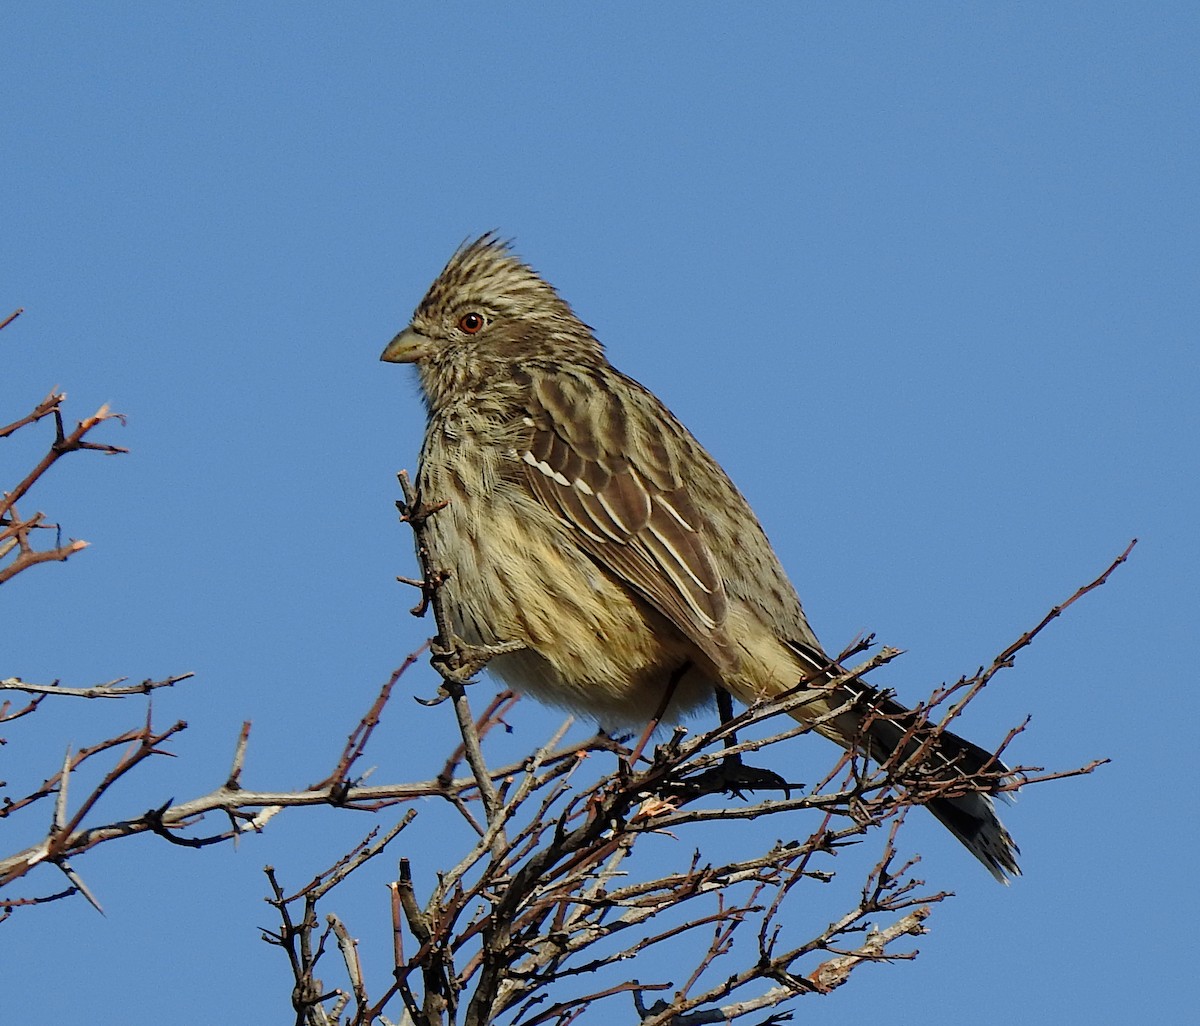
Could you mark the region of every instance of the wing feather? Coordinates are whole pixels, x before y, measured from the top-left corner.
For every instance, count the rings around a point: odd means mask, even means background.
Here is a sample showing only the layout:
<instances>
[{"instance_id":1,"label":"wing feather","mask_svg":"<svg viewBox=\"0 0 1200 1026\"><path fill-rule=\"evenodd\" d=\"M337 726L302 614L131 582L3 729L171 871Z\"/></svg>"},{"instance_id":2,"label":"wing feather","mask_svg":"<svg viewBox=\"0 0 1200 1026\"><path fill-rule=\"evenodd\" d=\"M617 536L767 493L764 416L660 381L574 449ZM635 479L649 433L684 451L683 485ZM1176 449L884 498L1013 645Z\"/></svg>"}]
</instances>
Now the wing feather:
<instances>
[{"instance_id":1,"label":"wing feather","mask_svg":"<svg viewBox=\"0 0 1200 1026\"><path fill-rule=\"evenodd\" d=\"M579 533L581 543L598 563L629 585L719 664L726 662L723 627L727 611L727 595L704 533L703 523L678 475L668 481L664 472L670 450L661 418L643 418L635 434L650 446L650 466L643 471L634 452L612 451L634 434L626 419L630 413L597 387L588 391L585 416L571 416L572 387L558 379L535 388L526 419L529 430L526 448L519 453L533 494ZM589 437L576 438L586 428Z\"/></svg>"}]
</instances>

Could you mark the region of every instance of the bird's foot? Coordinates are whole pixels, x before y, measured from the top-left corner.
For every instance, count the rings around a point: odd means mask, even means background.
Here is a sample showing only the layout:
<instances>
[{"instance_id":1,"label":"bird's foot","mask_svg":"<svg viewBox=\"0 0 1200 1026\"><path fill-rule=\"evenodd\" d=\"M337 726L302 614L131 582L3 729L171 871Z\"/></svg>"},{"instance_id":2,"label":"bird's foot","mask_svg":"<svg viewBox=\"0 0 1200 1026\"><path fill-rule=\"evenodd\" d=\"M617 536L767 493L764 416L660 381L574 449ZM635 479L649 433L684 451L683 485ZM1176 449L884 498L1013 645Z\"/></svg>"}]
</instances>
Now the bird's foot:
<instances>
[{"instance_id":1,"label":"bird's foot","mask_svg":"<svg viewBox=\"0 0 1200 1026\"><path fill-rule=\"evenodd\" d=\"M745 800L748 792L763 791L782 791L785 798L790 798L792 788L802 788L803 784L791 783L774 771L745 764L739 756L728 756L718 765L670 784L663 789L666 794L689 800L712 794L727 794Z\"/></svg>"},{"instance_id":2,"label":"bird's foot","mask_svg":"<svg viewBox=\"0 0 1200 1026\"><path fill-rule=\"evenodd\" d=\"M471 644L456 636L448 648L435 644L431 646L431 662L444 679L450 682L464 685L472 683L472 678L484 668L490 660L497 656L521 650L527 646L522 642L516 641L485 645Z\"/></svg>"}]
</instances>

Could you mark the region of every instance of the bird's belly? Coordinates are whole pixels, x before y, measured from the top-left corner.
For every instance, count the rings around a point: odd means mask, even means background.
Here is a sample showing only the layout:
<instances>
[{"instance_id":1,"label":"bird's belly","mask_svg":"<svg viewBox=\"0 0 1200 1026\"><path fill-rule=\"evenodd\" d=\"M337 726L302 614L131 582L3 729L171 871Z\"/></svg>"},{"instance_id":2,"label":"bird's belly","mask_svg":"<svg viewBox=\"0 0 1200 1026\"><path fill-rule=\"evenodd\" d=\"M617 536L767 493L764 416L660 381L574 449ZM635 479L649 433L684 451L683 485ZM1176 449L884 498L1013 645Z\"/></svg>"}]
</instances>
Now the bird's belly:
<instances>
[{"instance_id":1,"label":"bird's belly","mask_svg":"<svg viewBox=\"0 0 1200 1026\"><path fill-rule=\"evenodd\" d=\"M450 613L460 634L472 644L522 641L527 649L494 658L488 668L507 685L540 701L592 716L605 727L644 724L654 717L674 680L667 718L683 715L712 700L714 680L696 667L697 647L639 597L597 565L555 522L533 532L515 522L519 511L498 503L487 511L491 521L486 536L499 541L489 546L481 536L464 545L463 534L449 538L448 532L465 530L471 522L452 524L453 505L430 520L439 529L435 550L458 558L445 560L452 572L444 587Z\"/></svg>"},{"instance_id":2,"label":"bird's belly","mask_svg":"<svg viewBox=\"0 0 1200 1026\"><path fill-rule=\"evenodd\" d=\"M489 665L489 671L505 685L540 702L587 716L606 729L643 726L657 715L665 723L675 723L710 704L715 694L714 683L684 659L677 666L654 665L635 670L629 665L611 660L598 673L594 664L581 672L564 672L535 648L496 657Z\"/></svg>"}]
</instances>

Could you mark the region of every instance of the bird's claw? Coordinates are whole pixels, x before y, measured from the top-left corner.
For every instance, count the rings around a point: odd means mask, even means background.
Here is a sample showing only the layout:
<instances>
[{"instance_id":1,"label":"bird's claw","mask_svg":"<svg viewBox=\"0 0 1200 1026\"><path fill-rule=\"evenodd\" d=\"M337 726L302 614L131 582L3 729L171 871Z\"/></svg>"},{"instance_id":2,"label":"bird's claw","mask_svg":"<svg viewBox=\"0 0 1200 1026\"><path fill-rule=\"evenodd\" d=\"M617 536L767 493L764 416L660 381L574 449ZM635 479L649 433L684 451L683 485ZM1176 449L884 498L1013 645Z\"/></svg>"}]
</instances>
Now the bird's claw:
<instances>
[{"instance_id":1,"label":"bird's claw","mask_svg":"<svg viewBox=\"0 0 1200 1026\"><path fill-rule=\"evenodd\" d=\"M462 685L473 683L472 678L484 668L490 660L498 656L526 648L523 642L515 641L484 645L471 644L456 636L448 649L436 644L432 646L431 662L445 681Z\"/></svg>"},{"instance_id":2,"label":"bird's claw","mask_svg":"<svg viewBox=\"0 0 1200 1026\"><path fill-rule=\"evenodd\" d=\"M738 757L724 759L721 764L670 784L664 789L665 793L689 800L711 794L726 794L746 800L746 792L763 791L782 791L785 798L790 798L793 788L802 788L803 784L791 783L774 771L747 765Z\"/></svg>"}]
</instances>

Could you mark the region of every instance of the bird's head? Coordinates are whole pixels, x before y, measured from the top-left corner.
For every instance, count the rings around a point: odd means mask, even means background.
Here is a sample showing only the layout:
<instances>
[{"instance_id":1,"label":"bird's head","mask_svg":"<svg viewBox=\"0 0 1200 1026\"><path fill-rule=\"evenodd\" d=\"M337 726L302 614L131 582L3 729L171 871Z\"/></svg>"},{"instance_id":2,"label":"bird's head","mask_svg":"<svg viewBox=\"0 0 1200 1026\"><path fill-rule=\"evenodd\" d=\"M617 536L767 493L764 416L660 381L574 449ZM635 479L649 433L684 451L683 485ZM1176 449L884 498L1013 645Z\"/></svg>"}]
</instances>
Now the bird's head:
<instances>
[{"instance_id":1,"label":"bird's head","mask_svg":"<svg viewBox=\"0 0 1200 1026\"><path fill-rule=\"evenodd\" d=\"M554 288L512 252L508 243L489 233L459 248L430 287L414 313L410 324L385 347L380 359L387 362L417 364L427 402L433 407L449 395L473 391L479 385L495 385L521 376L515 372L530 365L548 366L567 360L592 361L603 358L601 346Z\"/></svg>"}]
</instances>

